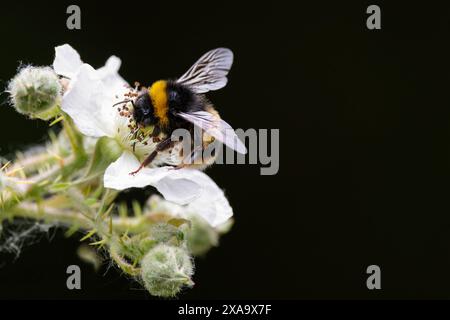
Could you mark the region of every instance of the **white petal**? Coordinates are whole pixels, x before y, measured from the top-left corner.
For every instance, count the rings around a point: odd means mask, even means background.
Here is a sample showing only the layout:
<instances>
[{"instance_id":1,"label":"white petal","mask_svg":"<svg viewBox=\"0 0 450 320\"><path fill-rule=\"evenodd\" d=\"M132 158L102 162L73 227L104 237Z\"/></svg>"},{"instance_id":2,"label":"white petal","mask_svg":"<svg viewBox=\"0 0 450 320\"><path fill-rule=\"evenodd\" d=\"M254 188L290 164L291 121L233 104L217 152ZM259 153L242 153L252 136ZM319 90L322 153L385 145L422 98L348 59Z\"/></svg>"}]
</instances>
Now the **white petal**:
<instances>
[{"instance_id":1,"label":"white petal","mask_svg":"<svg viewBox=\"0 0 450 320\"><path fill-rule=\"evenodd\" d=\"M67 77L71 79L75 76L78 70L82 63L80 56L77 51L67 44L65 44L55 48L55 58L53 64L53 68L57 74Z\"/></svg>"},{"instance_id":2,"label":"white petal","mask_svg":"<svg viewBox=\"0 0 450 320\"><path fill-rule=\"evenodd\" d=\"M196 214L202 217L213 227L219 226L228 220L233 215L233 211L223 192L210 177L201 171L190 169L186 169L174 170L166 167L158 168L144 168L134 176L128 175L139 166L139 162L131 152L124 152L122 156L115 162L108 167L104 176L104 187L120 190L132 187L144 187L150 185L154 186L163 195L166 200L182 205L187 204L184 209L173 213L188 219L188 213Z\"/></svg>"},{"instance_id":3,"label":"white petal","mask_svg":"<svg viewBox=\"0 0 450 320\"><path fill-rule=\"evenodd\" d=\"M226 227L226 222L232 217L233 213L232 209L222 190L216 185L212 179L202 172L191 170L189 178L202 186L202 191L199 196L187 205L183 206L172 203L174 202L165 201L158 196L154 195L148 200L151 208L156 212L167 212L174 216L184 218L189 220L192 215L199 216L206 220L210 225L218 230Z\"/></svg>"},{"instance_id":4,"label":"white petal","mask_svg":"<svg viewBox=\"0 0 450 320\"><path fill-rule=\"evenodd\" d=\"M111 56L107 61L105 65L97 70L97 76L101 79L105 86L113 90L120 90L129 85L118 73L121 65L121 59L115 56Z\"/></svg>"},{"instance_id":5,"label":"white petal","mask_svg":"<svg viewBox=\"0 0 450 320\"><path fill-rule=\"evenodd\" d=\"M63 97L62 104L62 110L68 114L74 121L79 130L84 134L93 137L109 136L113 137L116 129L115 124L115 116L114 109L110 107L114 104L114 98L110 96L112 94L103 84L98 78L95 70L87 64L83 64L79 69L77 74L70 83L69 88Z\"/></svg>"},{"instance_id":6,"label":"white petal","mask_svg":"<svg viewBox=\"0 0 450 320\"><path fill-rule=\"evenodd\" d=\"M177 170L168 167L154 168L144 168L134 176L129 173L137 169L140 164L136 157L131 152L125 151L119 159L113 163L106 169L104 177L104 187L121 190L133 187L141 188L149 185L153 186L163 195L166 200L172 201L178 204L184 204L189 203L198 197L202 190L202 186L192 180L190 170L185 169Z\"/></svg>"},{"instance_id":7,"label":"white petal","mask_svg":"<svg viewBox=\"0 0 450 320\"><path fill-rule=\"evenodd\" d=\"M100 77L103 77L108 75L112 73L118 73L119 68L120 70L121 63L121 59L116 56L113 56L109 57L104 66L96 70L99 73Z\"/></svg>"},{"instance_id":8,"label":"white petal","mask_svg":"<svg viewBox=\"0 0 450 320\"><path fill-rule=\"evenodd\" d=\"M199 197L187 205L187 211L198 215L205 219L212 227L216 227L227 221L227 220L233 216L233 211L224 193L210 177L201 171L195 170L191 170L190 180L194 181L202 186L202 191Z\"/></svg>"}]
</instances>

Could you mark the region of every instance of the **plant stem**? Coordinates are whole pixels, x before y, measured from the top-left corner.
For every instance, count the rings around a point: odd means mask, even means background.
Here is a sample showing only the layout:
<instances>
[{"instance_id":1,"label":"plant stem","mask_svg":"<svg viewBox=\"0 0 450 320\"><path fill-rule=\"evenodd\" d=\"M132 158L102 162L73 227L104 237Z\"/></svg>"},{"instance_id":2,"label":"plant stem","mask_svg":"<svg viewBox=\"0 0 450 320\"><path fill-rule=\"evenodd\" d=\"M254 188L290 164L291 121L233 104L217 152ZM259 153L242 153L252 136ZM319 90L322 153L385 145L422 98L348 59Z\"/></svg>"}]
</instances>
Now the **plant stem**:
<instances>
[{"instance_id":1,"label":"plant stem","mask_svg":"<svg viewBox=\"0 0 450 320\"><path fill-rule=\"evenodd\" d=\"M77 211L69 209L63 209L46 206L39 206L38 204L30 202L23 202L7 211L8 217L16 217L29 218L62 224L70 226L76 225L85 230L89 230L96 227L96 223L88 217ZM128 232L132 234L137 233L150 226L153 222L145 216L139 217L120 217L116 216L112 218L113 230L122 233Z\"/></svg>"},{"instance_id":2,"label":"plant stem","mask_svg":"<svg viewBox=\"0 0 450 320\"><path fill-rule=\"evenodd\" d=\"M29 218L37 220L43 220L47 222L51 222L61 224L70 225L70 226L74 225L78 226L83 229L88 230L93 227L93 223L87 217L80 213L69 210L61 210L48 207L41 207L35 203L26 202L22 202L8 212L10 216L15 217Z\"/></svg>"},{"instance_id":3,"label":"plant stem","mask_svg":"<svg viewBox=\"0 0 450 320\"><path fill-rule=\"evenodd\" d=\"M140 269L135 267L129 263L118 253L115 251L114 247L110 247L110 255L111 257L114 261L124 272L132 276L138 276L140 273Z\"/></svg>"},{"instance_id":4,"label":"plant stem","mask_svg":"<svg viewBox=\"0 0 450 320\"><path fill-rule=\"evenodd\" d=\"M72 148L72 152L77 156L75 157L85 158L86 154L83 145L82 136L78 133L74 127L71 119L65 114L63 114L63 126L65 133L66 133L69 140Z\"/></svg>"}]
</instances>

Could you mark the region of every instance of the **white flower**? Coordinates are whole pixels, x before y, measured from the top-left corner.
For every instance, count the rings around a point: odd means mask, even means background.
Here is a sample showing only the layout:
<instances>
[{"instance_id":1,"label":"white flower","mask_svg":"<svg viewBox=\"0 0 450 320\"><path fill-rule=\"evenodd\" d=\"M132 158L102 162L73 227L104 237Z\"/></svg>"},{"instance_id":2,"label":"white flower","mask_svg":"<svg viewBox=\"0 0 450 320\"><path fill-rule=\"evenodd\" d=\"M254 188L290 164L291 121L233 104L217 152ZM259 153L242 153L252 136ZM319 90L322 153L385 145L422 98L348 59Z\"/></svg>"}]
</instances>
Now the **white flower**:
<instances>
[{"instance_id":1,"label":"white flower","mask_svg":"<svg viewBox=\"0 0 450 320\"><path fill-rule=\"evenodd\" d=\"M74 78L78 73L83 63L77 51L67 44L65 44L55 48L55 58L53 64L53 68L57 74L70 79ZM101 80L110 88L117 89L124 88L127 84L126 82L118 73L122 61L117 56L111 56L103 67L96 70L96 76Z\"/></svg>"},{"instance_id":2,"label":"white flower","mask_svg":"<svg viewBox=\"0 0 450 320\"><path fill-rule=\"evenodd\" d=\"M157 195L153 195L147 200L147 205L151 212L156 213L168 213L172 216L191 220L193 216L197 216L198 212L202 211L202 206L210 207L208 211L211 212L233 212L227 200L219 196L212 202L207 192L200 199L192 202L187 205L183 206L167 201L166 201ZM204 215L200 216L209 222L213 221L212 225L216 231L226 233L230 227L229 221L230 216L226 218L222 216L211 216L207 218ZM209 190L210 194L218 195L218 186L213 182L209 186ZM204 175L207 179L211 179L208 176Z\"/></svg>"},{"instance_id":3,"label":"white flower","mask_svg":"<svg viewBox=\"0 0 450 320\"><path fill-rule=\"evenodd\" d=\"M120 190L132 187L144 187L150 185L154 186L166 199L180 205L188 205L213 226L220 224L229 219L234 214L223 192L206 174L197 170L187 169L174 170L170 167L153 167L145 168L135 175L128 174L138 168L140 163L156 146L152 139L147 140L146 144L137 142L133 148L132 134L128 125L128 118L121 116L116 108L111 108L114 104L124 99L124 93L128 92L127 83L117 74L121 63L119 58L113 56L109 58L105 66L96 70L89 65L82 62L79 55L73 48L66 44L55 48L55 58L53 66L56 73L70 79L70 84L62 99L62 110L71 117L81 133L87 136L97 138L105 136L117 141L123 149L123 154L106 169L104 176L104 187ZM171 154L167 154L163 161L168 164L172 164ZM153 162L152 166L161 165L161 162Z\"/></svg>"}]
</instances>

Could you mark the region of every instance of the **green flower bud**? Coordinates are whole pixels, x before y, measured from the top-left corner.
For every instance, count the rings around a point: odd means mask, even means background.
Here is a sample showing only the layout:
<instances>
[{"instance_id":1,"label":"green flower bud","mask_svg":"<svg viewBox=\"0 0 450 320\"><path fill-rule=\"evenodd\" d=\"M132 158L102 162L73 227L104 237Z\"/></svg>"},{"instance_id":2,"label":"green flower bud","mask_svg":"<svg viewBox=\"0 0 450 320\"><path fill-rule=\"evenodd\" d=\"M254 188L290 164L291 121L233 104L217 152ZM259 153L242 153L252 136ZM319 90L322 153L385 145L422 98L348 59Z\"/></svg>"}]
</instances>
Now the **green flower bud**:
<instances>
[{"instance_id":1,"label":"green flower bud","mask_svg":"<svg viewBox=\"0 0 450 320\"><path fill-rule=\"evenodd\" d=\"M191 253L195 256L200 256L205 254L213 247L217 246L219 242L219 232L208 224L206 221L197 215L192 215L190 218L191 224L191 228L187 232L187 245Z\"/></svg>"},{"instance_id":2,"label":"green flower bud","mask_svg":"<svg viewBox=\"0 0 450 320\"><path fill-rule=\"evenodd\" d=\"M117 141L108 137L100 137L96 143L87 176L93 175L97 173L103 172L111 163L117 160L123 151Z\"/></svg>"},{"instance_id":3,"label":"green flower bud","mask_svg":"<svg viewBox=\"0 0 450 320\"><path fill-rule=\"evenodd\" d=\"M10 82L8 86L8 91L10 94L12 104L19 113L24 114L32 118L38 118L44 120L48 120L59 113L59 107L61 100L61 94L62 88L58 77L50 67L35 67L29 66L22 69Z\"/></svg>"},{"instance_id":4,"label":"green flower bud","mask_svg":"<svg viewBox=\"0 0 450 320\"><path fill-rule=\"evenodd\" d=\"M150 250L145 256L141 262L141 276L146 288L152 295L164 297L172 297L179 293L184 286L193 286L191 278L194 270L192 260L185 249L165 244L160 244Z\"/></svg>"},{"instance_id":5,"label":"green flower bud","mask_svg":"<svg viewBox=\"0 0 450 320\"><path fill-rule=\"evenodd\" d=\"M173 225L168 223L157 223L153 225L152 225L150 229L150 234L152 239L159 243L164 243L182 241L184 237L184 236L183 232Z\"/></svg>"}]
</instances>

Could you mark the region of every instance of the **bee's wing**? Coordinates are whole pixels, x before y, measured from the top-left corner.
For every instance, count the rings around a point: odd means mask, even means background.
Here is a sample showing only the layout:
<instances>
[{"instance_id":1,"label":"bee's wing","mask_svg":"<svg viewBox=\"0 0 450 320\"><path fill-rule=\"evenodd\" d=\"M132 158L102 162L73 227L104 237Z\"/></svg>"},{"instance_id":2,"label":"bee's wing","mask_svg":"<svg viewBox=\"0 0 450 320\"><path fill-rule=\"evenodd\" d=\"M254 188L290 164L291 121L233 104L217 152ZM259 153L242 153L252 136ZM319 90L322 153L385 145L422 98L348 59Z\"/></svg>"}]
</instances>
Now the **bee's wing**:
<instances>
[{"instance_id":1,"label":"bee's wing","mask_svg":"<svg viewBox=\"0 0 450 320\"><path fill-rule=\"evenodd\" d=\"M226 48L217 48L206 53L183 75L176 81L188 86L196 93L203 93L223 88L227 83L227 75L233 63L233 55L232 51Z\"/></svg>"},{"instance_id":2,"label":"bee's wing","mask_svg":"<svg viewBox=\"0 0 450 320\"><path fill-rule=\"evenodd\" d=\"M209 134L232 149L233 149L242 154L246 154L247 150L244 144L240 140L236 134L234 130L228 123L221 119L216 117L210 113L205 111L197 111L193 112L186 113L182 112L178 112L177 115L192 123L205 131Z\"/></svg>"}]
</instances>

